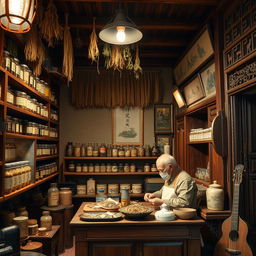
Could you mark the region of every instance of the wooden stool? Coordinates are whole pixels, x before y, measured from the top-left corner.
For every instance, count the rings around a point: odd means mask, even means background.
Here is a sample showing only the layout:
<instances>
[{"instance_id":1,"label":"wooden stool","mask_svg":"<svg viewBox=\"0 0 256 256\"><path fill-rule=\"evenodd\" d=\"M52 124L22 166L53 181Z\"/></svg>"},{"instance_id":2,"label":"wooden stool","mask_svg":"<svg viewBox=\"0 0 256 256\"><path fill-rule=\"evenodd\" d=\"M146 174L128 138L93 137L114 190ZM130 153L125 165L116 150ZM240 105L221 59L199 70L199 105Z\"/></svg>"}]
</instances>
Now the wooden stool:
<instances>
[{"instance_id":1,"label":"wooden stool","mask_svg":"<svg viewBox=\"0 0 256 256\"><path fill-rule=\"evenodd\" d=\"M58 252L60 253L64 252L65 248L64 243L64 210L66 208L60 205L61 206L54 207L42 206L41 209L43 211L50 211L50 215L52 216L52 223L55 225L60 225L59 235L58 244Z\"/></svg>"},{"instance_id":2,"label":"wooden stool","mask_svg":"<svg viewBox=\"0 0 256 256\"><path fill-rule=\"evenodd\" d=\"M71 248L73 245L73 237L70 226L70 221L72 220L73 214L73 210L74 206L72 205L68 206L65 206L64 215L64 230L65 244L65 248Z\"/></svg>"},{"instance_id":3,"label":"wooden stool","mask_svg":"<svg viewBox=\"0 0 256 256\"><path fill-rule=\"evenodd\" d=\"M34 241L38 241L42 243L43 245L43 253L47 255L48 256L57 256L58 254L58 242L60 226L58 225L53 225L51 231L47 231L45 236L40 236L37 234L29 237L30 240Z\"/></svg>"},{"instance_id":4,"label":"wooden stool","mask_svg":"<svg viewBox=\"0 0 256 256\"><path fill-rule=\"evenodd\" d=\"M29 240L28 240L27 244L23 246L21 246L21 250L23 251L30 252L40 252L41 254L42 250L42 245L44 245L40 242L37 242Z\"/></svg>"}]
</instances>

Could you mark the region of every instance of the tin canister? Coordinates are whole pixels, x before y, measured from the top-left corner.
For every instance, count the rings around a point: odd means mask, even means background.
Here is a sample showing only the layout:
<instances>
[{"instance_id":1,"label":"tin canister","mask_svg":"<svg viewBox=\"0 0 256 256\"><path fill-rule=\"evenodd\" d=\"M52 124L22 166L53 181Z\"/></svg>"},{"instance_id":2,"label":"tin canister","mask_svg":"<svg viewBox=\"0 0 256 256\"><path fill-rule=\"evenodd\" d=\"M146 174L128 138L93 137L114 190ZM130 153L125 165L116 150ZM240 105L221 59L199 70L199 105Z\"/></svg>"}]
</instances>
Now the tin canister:
<instances>
[{"instance_id":1,"label":"tin canister","mask_svg":"<svg viewBox=\"0 0 256 256\"><path fill-rule=\"evenodd\" d=\"M121 191L121 205L122 207L126 206L130 204L130 199L129 190L127 188L123 188Z\"/></svg>"},{"instance_id":2,"label":"tin canister","mask_svg":"<svg viewBox=\"0 0 256 256\"><path fill-rule=\"evenodd\" d=\"M118 194L119 190L119 185L117 184L108 184L108 194Z\"/></svg>"}]
</instances>

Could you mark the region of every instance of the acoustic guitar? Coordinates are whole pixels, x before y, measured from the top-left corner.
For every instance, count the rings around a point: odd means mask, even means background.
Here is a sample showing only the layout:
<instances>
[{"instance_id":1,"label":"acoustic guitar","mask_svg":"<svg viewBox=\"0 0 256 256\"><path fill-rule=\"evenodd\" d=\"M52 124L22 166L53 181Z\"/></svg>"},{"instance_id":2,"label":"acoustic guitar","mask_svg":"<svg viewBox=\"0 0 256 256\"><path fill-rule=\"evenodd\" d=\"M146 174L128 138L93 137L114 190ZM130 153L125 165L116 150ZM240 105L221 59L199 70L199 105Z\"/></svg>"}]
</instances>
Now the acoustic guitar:
<instances>
[{"instance_id":1,"label":"acoustic guitar","mask_svg":"<svg viewBox=\"0 0 256 256\"><path fill-rule=\"evenodd\" d=\"M233 199L232 212L231 216L224 221L222 225L222 236L215 247L214 256L229 256L234 255L249 256L253 256L251 249L247 242L247 237L248 229L247 225L239 216L239 191L240 185L242 181L242 176L244 171L244 167L242 164L238 164L235 168L233 177L234 187Z\"/></svg>"}]
</instances>

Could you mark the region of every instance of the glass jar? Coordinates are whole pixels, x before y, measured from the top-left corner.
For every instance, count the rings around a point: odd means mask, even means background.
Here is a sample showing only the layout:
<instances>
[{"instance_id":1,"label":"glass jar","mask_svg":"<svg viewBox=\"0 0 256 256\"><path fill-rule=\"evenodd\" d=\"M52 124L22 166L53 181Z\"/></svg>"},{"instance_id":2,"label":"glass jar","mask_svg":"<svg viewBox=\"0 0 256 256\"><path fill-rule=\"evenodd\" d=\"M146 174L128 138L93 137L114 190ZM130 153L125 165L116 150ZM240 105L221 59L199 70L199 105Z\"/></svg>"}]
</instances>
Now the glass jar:
<instances>
[{"instance_id":1,"label":"glass jar","mask_svg":"<svg viewBox=\"0 0 256 256\"><path fill-rule=\"evenodd\" d=\"M112 157L117 157L118 155L118 150L115 144L112 149Z\"/></svg>"},{"instance_id":2,"label":"glass jar","mask_svg":"<svg viewBox=\"0 0 256 256\"><path fill-rule=\"evenodd\" d=\"M20 78L20 69L21 69L19 60L17 59L15 59L16 63L15 75L19 78Z\"/></svg>"},{"instance_id":3,"label":"glass jar","mask_svg":"<svg viewBox=\"0 0 256 256\"><path fill-rule=\"evenodd\" d=\"M30 71L28 66L24 64L23 63L24 74L23 75L23 79L26 84L29 84L29 80L30 72L32 71Z\"/></svg>"},{"instance_id":4,"label":"glass jar","mask_svg":"<svg viewBox=\"0 0 256 256\"><path fill-rule=\"evenodd\" d=\"M94 171L98 173L99 171L100 173L100 167L99 163L96 163L94 169Z\"/></svg>"},{"instance_id":5,"label":"glass jar","mask_svg":"<svg viewBox=\"0 0 256 256\"><path fill-rule=\"evenodd\" d=\"M125 157L130 157L131 156L131 152L130 147L127 146L125 149Z\"/></svg>"},{"instance_id":6,"label":"glass jar","mask_svg":"<svg viewBox=\"0 0 256 256\"><path fill-rule=\"evenodd\" d=\"M98 157L99 155L98 144L96 143L93 148L93 152L92 153L93 157Z\"/></svg>"},{"instance_id":7,"label":"glass jar","mask_svg":"<svg viewBox=\"0 0 256 256\"><path fill-rule=\"evenodd\" d=\"M75 164L72 162L70 162L68 166L68 171L71 172L75 172Z\"/></svg>"},{"instance_id":8,"label":"glass jar","mask_svg":"<svg viewBox=\"0 0 256 256\"><path fill-rule=\"evenodd\" d=\"M152 164L151 168L151 172L157 172L156 164Z\"/></svg>"},{"instance_id":9,"label":"glass jar","mask_svg":"<svg viewBox=\"0 0 256 256\"><path fill-rule=\"evenodd\" d=\"M26 106L30 104L27 104L27 100L26 93L20 91L16 91L16 104L17 106L22 108L25 109L28 107Z\"/></svg>"},{"instance_id":10,"label":"glass jar","mask_svg":"<svg viewBox=\"0 0 256 256\"><path fill-rule=\"evenodd\" d=\"M106 166L103 162L100 167L100 171L101 173L105 173L106 171Z\"/></svg>"},{"instance_id":11,"label":"glass jar","mask_svg":"<svg viewBox=\"0 0 256 256\"><path fill-rule=\"evenodd\" d=\"M51 187L48 190L48 205L49 207L58 206L59 204L59 191L57 187L57 183L51 183Z\"/></svg>"},{"instance_id":12,"label":"glass jar","mask_svg":"<svg viewBox=\"0 0 256 256\"><path fill-rule=\"evenodd\" d=\"M10 53L7 51L5 51L3 52L4 56L4 64L3 64L6 70L7 69L9 72L11 69L11 60Z\"/></svg>"},{"instance_id":13,"label":"glass jar","mask_svg":"<svg viewBox=\"0 0 256 256\"><path fill-rule=\"evenodd\" d=\"M16 216L27 216L28 218L28 212L26 208L27 207L20 207L17 209Z\"/></svg>"},{"instance_id":14,"label":"glass jar","mask_svg":"<svg viewBox=\"0 0 256 256\"><path fill-rule=\"evenodd\" d=\"M41 214L43 214L40 219L40 225L41 227L45 227L46 229L46 231L51 231L52 229L52 217L50 216L50 212L48 211L43 211L43 213Z\"/></svg>"},{"instance_id":15,"label":"glass jar","mask_svg":"<svg viewBox=\"0 0 256 256\"><path fill-rule=\"evenodd\" d=\"M64 187L60 189L60 204L64 206L68 206L72 205L72 190L71 192L70 188L66 187Z\"/></svg>"},{"instance_id":16,"label":"glass jar","mask_svg":"<svg viewBox=\"0 0 256 256\"><path fill-rule=\"evenodd\" d=\"M145 150L143 146L141 145L138 149L138 156L140 157L144 157L145 155Z\"/></svg>"},{"instance_id":17,"label":"glass jar","mask_svg":"<svg viewBox=\"0 0 256 256\"><path fill-rule=\"evenodd\" d=\"M8 87L7 96L7 102L13 104L14 104L14 91L10 89L12 88Z\"/></svg>"},{"instance_id":18,"label":"glass jar","mask_svg":"<svg viewBox=\"0 0 256 256\"><path fill-rule=\"evenodd\" d=\"M147 162L144 166L144 172L150 172L151 170L149 162L148 164Z\"/></svg>"},{"instance_id":19,"label":"glass jar","mask_svg":"<svg viewBox=\"0 0 256 256\"><path fill-rule=\"evenodd\" d=\"M85 157L86 155L86 149L84 144L82 144L81 149L81 153L80 151L81 157Z\"/></svg>"},{"instance_id":20,"label":"glass jar","mask_svg":"<svg viewBox=\"0 0 256 256\"><path fill-rule=\"evenodd\" d=\"M11 168L9 167L10 168L5 167L4 183L4 193L7 194L11 193L12 192L13 184L13 175L11 171L10 172Z\"/></svg>"},{"instance_id":21,"label":"glass jar","mask_svg":"<svg viewBox=\"0 0 256 256\"><path fill-rule=\"evenodd\" d=\"M151 149L149 145L148 144L145 148L145 156L147 157L151 156Z\"/></svg>"},{"instance_id":22,"label":"glass jar","mask_svg":"<svg viewBox=\"0 0 256 256\"><path fill-rule=\"evenodd\" d=\"M12 58L11 61L11 73L14 75L16 75L16 66L18 59L16 58Z\"/></svg>"},{"instance_id":23,"label":"glass jar","mask_svg":"<svg viewBox=\"0 0 256 256\"><path fill-rule=\"evenodd\" d=\"M112 172L118 172L118 167L116 163L113 163L112 166Z\"/></svg>"},{"instance_id":24,"label":"glass jar","mask_svg":"<svg viewBox=\"0 0 256 256\"><path fill-rule=\"evenodd\" d=\"M27 83L30 87L32 85L30 85L33 78L31 80L30 78L32 75L33 77L32 72L29 68L28 71L28 79Z\"/></svg>"},{"instance_id":25,"label":"glass jar","mask_svg":"<svg viewBox=\"0 0 256 256\"><path fill-rule=\"evenodd\" d=\"M125 163L124 168L124 172L130 172L130 167L128 163Z\"/></svg>"},{"instance_id":26,"label":"glass jar","mask_svg":"<svg viewBox=\"0 0 256 256\"><path fill-rule=\"evenodd\" d=\"M87 147L87 156L90 157L93 155L93 148L90 142Z\"/></svg>"},{"instance_id":27,"label":"glass jar","mask_svg":"<svg viewBox=\"0 0 256 256\"><path fill-rule=\"evenodd\" d=\"M79 162L76 166L76 172L81 172L82 171L82 167L80 163Z\"/></svg>"},{"instance_id":28,"label":"glass jar","mask_svg":"<svg viewBox=\"0 0 256 256\"><path fill-rule=\"evenodd\" d=\"M30 87L32 87L33 89L34 85L34 76L32 72L31 71L29 79L29 83Z\"/></svg>"},{"instance_id":29,"label":"glass jar","mask_svg":"<svg viewBox=\"0 0 256 256\"><path fill-rule=\"evenodd\" d=\"M81 151L80 144L76 143L74 147L74 151L73 155L76 157L80 157L81 155Z\"/></svg>"},{"instance_id":30,"label":"glass jar","mask_svg":"<svg viewBox=\"0 0 256 256\"><path fill-rule=\"evenodd\" d=\"M20 67L20 79L24 81L24 70L25 66L24 68L25 64L21 64Z\"/></svg>"},{"instance_id":31,"label":"glass jar","mask_svg":"<svg viewBox=\"0 0 256 256\"><path fill-rule=\"evenodd\" d=\"M20 133L20 129L19 124L20 126L19 121L19 119L17 118L13 118L15 125L15 133L19 133L18 134Z\"/></svg>"},{"instance_id":32,"label":"glass jar","mask_svg":"<svg viewBox=\"0 0 256 256\"><path fill-rule=\"evenodd\" d=\"M133 162L130 166L130 172L136 172L136 166Z\"/></svg>"},{"instance_id":33,"label":"glass jar","mask_svg":"<svg viewBox=\"0 0 256 256\"><path fill-rule=\"evenodd\" d=\"M82 167L82 172L88 172L88 165L87 164L83 164Z\"/></svg>"},{"instance_id":34,"label":"glass jar","mask_svg":"<svg viewBox=\"0 0 256 256\"><path fill-rule=\"evenodd\" d=\"M124 172L124 165L121 163L119 163L118 168L118 172Z\"/></svg>"},{"instance_id":35,"label":"glass jar","mask_svg":"<svg viewBox=\"0 0 256 256\"><path fill-rule=\"evenodd\" d=\"M112 167L110 163L107 163L106 170L106 172L109 172L107 173L112 172Z\"/></svg>"},{"instance_id":36,"label":"glass jar","mask_svg":"<svg viewBox=\"0 0 256 256\"><path fill-rule=\"evenodd\" d=\"M93 173L94 171L94 166L91 162L89 165L88 171L89 170L90 173Z\"/></svg>"},{"instance_id":37,"label":"glass jar","mask_svg":"<svg viewBox=\"0 0 256 256\"><path fill-rule=\"evenodd\" d=\"M123 147L120 147L118 151L118 156L120 157L124 157L125 156L125 152Z\"/></svg>"},{"instance_id":38,"label":"glass jar","mask_svg":"<svg viewBox=\"0 0 256 256\"><path fill-rule=\"evenodd\" d=\"M133 146L131 150L131 157L137 157L137 148Z\"/></svg>"},{"instance_id":39,"label":"glass jar","mask_svg":"<svg viewBox=\"0 0 256 256\"><path fill-rule=\"evenodd\" d=\"M73 147L72 142L68 142L67 146L66 147L66 156L71 157L73 154Z\"/></svg>"},{"instance_id":40,"label":"glass jar","mask_svg":"<svg viewBox=\"0 0 256 256\"><path fill-rule=\"evenodd\" d=\"M12 132L12 118L9 116L7 116L6 119L6 131L8 132Z\"/></svg>"}]
</instances>

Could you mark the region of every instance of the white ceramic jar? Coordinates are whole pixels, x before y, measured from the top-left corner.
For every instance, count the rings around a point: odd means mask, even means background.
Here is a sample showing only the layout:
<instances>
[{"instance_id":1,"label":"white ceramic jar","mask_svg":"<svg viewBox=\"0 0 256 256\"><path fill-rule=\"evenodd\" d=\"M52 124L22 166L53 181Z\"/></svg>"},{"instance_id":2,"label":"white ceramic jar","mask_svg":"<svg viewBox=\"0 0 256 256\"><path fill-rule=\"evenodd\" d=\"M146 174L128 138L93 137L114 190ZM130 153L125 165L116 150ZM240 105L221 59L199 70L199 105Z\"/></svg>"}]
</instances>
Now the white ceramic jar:
<instances>
[{"instance_id":1,"label":"white ceramic jar","mask_svg":"<svg viewBox=\"0 0 256 256\"><path fill-rule=\"evenodd\" d=\"M213 210L220 210L220 211L224 209L224 192L222 188L221 189L221 185L217 184L217 181L214 181L213 184L209 185L209 186L206 191L207 207L208 209Z\"/></svg>"}]
</instances>

